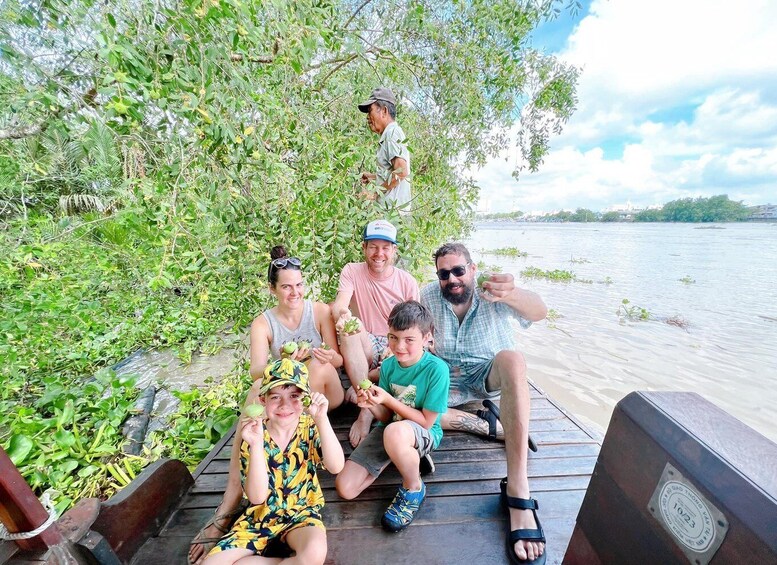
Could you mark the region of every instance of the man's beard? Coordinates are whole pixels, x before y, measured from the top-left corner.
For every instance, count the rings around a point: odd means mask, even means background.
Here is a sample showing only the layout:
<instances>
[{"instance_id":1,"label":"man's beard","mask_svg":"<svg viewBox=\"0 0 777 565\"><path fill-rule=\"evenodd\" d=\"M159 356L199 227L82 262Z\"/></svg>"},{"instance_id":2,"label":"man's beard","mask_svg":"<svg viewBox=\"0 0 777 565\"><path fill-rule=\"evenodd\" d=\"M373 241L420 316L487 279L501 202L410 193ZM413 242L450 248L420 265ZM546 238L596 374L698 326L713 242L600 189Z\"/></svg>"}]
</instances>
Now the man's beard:
<instances>
[{"instance_id":1,"label":"man's beard","mask_svg":"<svg viewBox=\"0 0 777 565\"><path fill-rule=\"evenodd\" d=\"M459 283L463 288L462 294L452 294L450 291L451 285L449 284L441 288L442 296L447 300L453 304L458 305L467 303L471 298L473 293L473 289L464 283Z\"/></svg>"}]
</instances>

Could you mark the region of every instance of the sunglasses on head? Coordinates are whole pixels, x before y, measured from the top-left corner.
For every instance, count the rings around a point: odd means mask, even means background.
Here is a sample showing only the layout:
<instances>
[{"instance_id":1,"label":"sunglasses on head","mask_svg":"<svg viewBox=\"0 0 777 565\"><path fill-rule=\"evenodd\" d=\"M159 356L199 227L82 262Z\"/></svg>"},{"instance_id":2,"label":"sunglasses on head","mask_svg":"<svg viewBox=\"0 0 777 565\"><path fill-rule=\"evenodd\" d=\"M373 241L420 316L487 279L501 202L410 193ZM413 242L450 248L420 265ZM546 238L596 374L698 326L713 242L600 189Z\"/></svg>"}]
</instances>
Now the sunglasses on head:
<instances>
[{"instance_id":1,"label":"sunglasses on head","mask_svg":"<svg viewBox=\"0 0 777 565\"><path fill-rule=\"evenodd\" d=\"M301 267L301 262L299 258L293 257L285 257L281 258L277 258L271 262L271 267L275 269L283 269L290 265L293 267Z\"/></svg>"},{"instance_id":2,"label":"sunglasses on head","mask_svg":"<svg viewBox=\"0 0 777 565\"><path fill-rule=\"evenodd\" d=\"M467 271L467 267L470 263L469 262L465 265L456 266L451 269L441 269L437 271L437 275L439 280L445 281L449 279L451 274L457 277L461 277L465 275Z\"/></svg>"}]
</instances>

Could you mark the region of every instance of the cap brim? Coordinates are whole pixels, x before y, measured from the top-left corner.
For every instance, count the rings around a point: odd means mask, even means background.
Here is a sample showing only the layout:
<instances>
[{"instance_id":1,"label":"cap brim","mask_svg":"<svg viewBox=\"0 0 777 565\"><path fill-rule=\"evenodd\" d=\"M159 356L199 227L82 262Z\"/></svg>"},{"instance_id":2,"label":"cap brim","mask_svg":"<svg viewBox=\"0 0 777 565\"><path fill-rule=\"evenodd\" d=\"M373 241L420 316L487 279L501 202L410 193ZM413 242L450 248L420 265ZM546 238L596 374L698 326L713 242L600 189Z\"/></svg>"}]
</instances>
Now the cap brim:
<instances>
[{"instance_id":1,"label":"cap brim","mask_svg":"<svg viewBox=\"0 0 777 565\"><path fill-rule=\"evenodd\" d=\"M380 240L387 241L391 243L396 245L397 244L396 240L390 238L386 236L378 235L373 235L365 238L364 237L364 241L375 240Z\"/></svg>"},{"instance_id":2,"label":"cap brim","mask_svg":"<svg viewBox=\"0 0 777 565\"><path fill-rule=\"evenodd\" d=\"M271 389L281 385L289 385L294 386L303 392L303 393L310 394L310 390L304 388L301 384L289 379L277 379L265 385L260 389L259 394L265 394L271 390Z\"/></svg>"},{"instance_id":3,"label":"cap brim","mask_svg":"<svg viewBox=\"0 0 777 565\"><path fill-rule=\"evenodd\" d=\"M370 99L358 105L358 109L363 113L368 113L371 105L377 101L374 99Z\"/></svg>"}]
</instances>

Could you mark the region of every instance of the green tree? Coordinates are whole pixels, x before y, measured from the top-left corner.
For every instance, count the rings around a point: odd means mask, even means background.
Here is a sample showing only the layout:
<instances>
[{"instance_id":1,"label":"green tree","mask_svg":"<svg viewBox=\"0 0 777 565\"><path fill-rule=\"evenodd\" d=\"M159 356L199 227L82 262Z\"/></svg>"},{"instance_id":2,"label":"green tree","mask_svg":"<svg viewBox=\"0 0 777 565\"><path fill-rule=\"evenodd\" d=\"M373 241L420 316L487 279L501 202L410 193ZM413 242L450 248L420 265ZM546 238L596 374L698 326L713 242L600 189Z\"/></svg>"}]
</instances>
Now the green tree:
<instances>
[{"instance_id":1,"label":"green tree","mask_svg":"<svg viewBox=\"0 0 777 565\"><path fill-rule=\"evenodd\" d=\"M611 211L604 213L601 217L600 222L615 222L619 221L620 217L621 216L617 213L619 212L612 211Z\"/></svg>"},{"instance_id":2,"label":"green tree","mask_svg":"<svg viewBox=\"0 0 777 565\"><path fill-rule=\"evenodd\" d=\"M634 221L641 222L657 222L664 221L664 218L662 210L656 209L648 209L641 211L634 215Z\"/></svg>"},{"instance_id":3,"label":"green tree","mask_svg":"<svg viewBox=\"0 0 777 565\"><path fill-rule=\"evenodd\" d=\"M398 216L403 254L414 272L428 266L429 252L444 239L467 234L479 190L464 171L514 144L524 156L515 172L540 166L552 134L559 131L574 109L577 70L531 46L531 31L565 4L556 0L519 3L506 0L458 2L315 0L248 2L241 0L180 0L95 2L91 0L5 0L0 5L0 208L5 223L0 238L0 290L5 299L0 329L0 380L0 444L8 445L10 437L37 437L59 421L66 406L55 399L27 408L44 391L71 390L97 370L113 364L138 347L177 346L184 360L210 336L229 324L242 329L267 302L263 272L271 245L282 242L305 262L308 285L324 300L333 298L341 265L359 256L358 235L366 221L382 213L359 197L358 173L374 161L375 139L354 105L379 84L392 87L399 97L398 117L408 137L414 168L412 221ZM186 424L201 453L230 422L221 416L213 420L195 418ZM57 477L87 476L82 461L68 462ZM46 460L41 447L19 439L29 461ZM102 425L84 412L78 429L91 434ZM30 463L38 485L45 486L45 473ZM77 495L74 484L63 482L64 496Z\"/></svg>"},{"instance_id":4,"label":"green tree","mask_svg":"<svg viewBox=\"0 0 777 565\"><path fill-rule=\"evenodd\" d=\"M579 208L569 217L569 221L576 222L591 222L596 221L597 217L596 213L588 209Z\"/></svg>"}]
</instances>

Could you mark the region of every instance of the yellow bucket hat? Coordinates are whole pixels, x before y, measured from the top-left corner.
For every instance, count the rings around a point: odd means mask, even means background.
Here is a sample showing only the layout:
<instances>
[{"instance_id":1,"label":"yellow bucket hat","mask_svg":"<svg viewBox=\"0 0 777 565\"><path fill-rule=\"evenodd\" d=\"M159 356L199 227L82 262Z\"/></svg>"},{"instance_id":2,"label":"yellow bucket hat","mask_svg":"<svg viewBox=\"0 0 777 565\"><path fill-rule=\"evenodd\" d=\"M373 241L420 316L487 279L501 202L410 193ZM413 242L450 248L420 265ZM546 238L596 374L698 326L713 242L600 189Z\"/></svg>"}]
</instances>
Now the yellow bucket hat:
<instances>
[{"instance_id":1,"label":"yellow bucket hat","mask_svg":"<svg viewBox=\"0 0 777 565\"><path fill-rule=\"evenodd\" d=\"M310 394L308 369L303 363L288 358L285 358L275 361L267 366L264 371L264 375L261 387L259 393L263 395L273 388L280 385L289 384L295 386L307 394Z\"/></svg>"}]
</instances>

